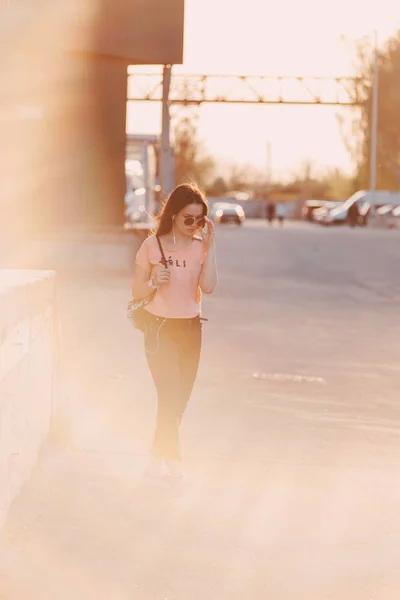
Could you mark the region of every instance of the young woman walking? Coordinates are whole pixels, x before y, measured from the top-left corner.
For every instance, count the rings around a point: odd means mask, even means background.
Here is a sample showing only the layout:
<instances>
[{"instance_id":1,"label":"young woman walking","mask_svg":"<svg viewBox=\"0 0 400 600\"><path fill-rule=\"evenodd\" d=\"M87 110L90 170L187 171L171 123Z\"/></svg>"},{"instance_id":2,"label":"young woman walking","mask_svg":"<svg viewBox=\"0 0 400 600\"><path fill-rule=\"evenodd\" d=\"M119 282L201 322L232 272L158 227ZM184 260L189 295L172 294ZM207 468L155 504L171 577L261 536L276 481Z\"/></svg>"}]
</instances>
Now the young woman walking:
<instances>
[{"instance_id":1,"label":"young woman walking","mask_svg":"<svg viewBox=\"0 0 400 600\"><path fill-rule=\"evenodd\" d=\"M217 285L217 274L214 223L207 217L208 207L205 196L197 187L185 183L174 189L161 212L156 233L145 240L137 254L132 296L136 299L151 298L145 308L146 314L144 332L146 357L158 395L158 410L150 460L145 475L151 478L169 476L173 481L180 480L183 476L179 435L180 425L194 385L198 369L202 340L201 300L202 293L211 294Z\"/></svg>"}]
</instances>

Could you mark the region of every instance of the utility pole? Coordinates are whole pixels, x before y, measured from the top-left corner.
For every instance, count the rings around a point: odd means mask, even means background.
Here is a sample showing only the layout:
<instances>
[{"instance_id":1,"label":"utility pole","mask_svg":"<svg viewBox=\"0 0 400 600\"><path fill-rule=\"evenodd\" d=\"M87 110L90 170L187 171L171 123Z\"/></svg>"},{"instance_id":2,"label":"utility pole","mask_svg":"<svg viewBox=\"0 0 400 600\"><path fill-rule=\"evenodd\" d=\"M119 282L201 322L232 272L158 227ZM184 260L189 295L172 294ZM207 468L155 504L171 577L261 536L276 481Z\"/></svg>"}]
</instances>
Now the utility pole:
<instances>
[{"instance_id":1,"label":"utility pole","mask_svg":"<svg viewBox=\"0 0 400 600\"><path fill-rule=\"evenodd\" d=\"M372 99L372 110L370 127L371 129L370 141L371 145L370 150L370 191L374 194L376 190L377 151L378 137L378 95L379 73L379 63L378 42L377 33L375 29L374 36L374 67L373 76Z\"/></svg>"},{"instance_id":2,"label":"utility pole","mask_svg":"<svg viewBox=\"0 0 400 600\"><path fill-rule=\"evenodd\" d=\"M172 69L171 65L165 65L163 69L163 84L162 107L162 126L161 139L160 162L160 182L162 193L166 196L170 194L174 186L174 170L173 153L170 140L170 125L171 121L170 114L170 104L169 97L171 81L171 73Z\"/></svg>"},{"instance_id":3,"label":"utility pole","mask_svg":"<svg viewBox=\"0 0 400 600\"><path fill-rule=\"evenodd\" d=\"M267 182L267 191L269 195L272 183L272 145L270 141L267 142L266 152Z\"/></svg>"}]
</instances>

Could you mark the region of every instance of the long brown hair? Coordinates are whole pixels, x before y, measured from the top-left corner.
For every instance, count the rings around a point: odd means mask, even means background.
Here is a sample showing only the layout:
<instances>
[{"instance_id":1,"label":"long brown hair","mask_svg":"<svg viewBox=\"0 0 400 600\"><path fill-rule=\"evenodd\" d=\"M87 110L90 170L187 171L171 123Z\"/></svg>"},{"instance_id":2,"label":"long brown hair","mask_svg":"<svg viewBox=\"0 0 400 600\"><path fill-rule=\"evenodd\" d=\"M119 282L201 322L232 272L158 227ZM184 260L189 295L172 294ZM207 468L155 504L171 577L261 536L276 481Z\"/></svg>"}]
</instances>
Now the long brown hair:
<instances>
[{"instance_id":1,"label":"long brown hair","mask_svg":"<svg viewBox=\"0 0 400 600\"><path fill-rule=\"evenodd\" d=\"M172 230L173 222L173 217L181 211L186 206L192 204L199 204L203 206L203 216L208 215L208 206L206 198L204 194L199 188L192 184L185 183L177 186L172 192L164 205L162 210L158 218L158 225L156 233L157 236L162 236L167 234Z\"/></svg>"}]
</instances>

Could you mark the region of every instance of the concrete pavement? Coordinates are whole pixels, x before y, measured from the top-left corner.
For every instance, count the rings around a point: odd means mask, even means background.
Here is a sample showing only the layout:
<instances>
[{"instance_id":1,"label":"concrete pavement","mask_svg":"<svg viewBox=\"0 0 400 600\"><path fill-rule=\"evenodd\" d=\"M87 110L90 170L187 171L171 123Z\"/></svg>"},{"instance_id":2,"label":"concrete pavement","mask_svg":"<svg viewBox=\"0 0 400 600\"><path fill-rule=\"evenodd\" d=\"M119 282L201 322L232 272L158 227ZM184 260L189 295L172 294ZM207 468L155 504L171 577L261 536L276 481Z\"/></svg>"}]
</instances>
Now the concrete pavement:
<instances>
[{"instance_id":1,"label":"concrete pavement","mask_svg":"<svg viewBox=\"0 0 400 600\"><path fill-rule=\"evenodd\" d=\"M400 294L400 248L398 232L322 228L295 224L281 230L250 222L243 228L218 228L220 285L214 296L205 299L205 342L199 379L184 423L183 440L188 470L195 478L192 487L179 497L166 490L143 489L138 483L152 431L156 400L141 348L141 336L130 329L124 313L130 282L122 276L63 279L60 290L64 349L63 370L52 440L31 481L15 503L0 538L0 598L15 600L113 599L118 600L260 599L305 600L399 600L400 518L399 514L400 416L398 385L400 354L396 324Z\"/></svg>"}]
</instances>

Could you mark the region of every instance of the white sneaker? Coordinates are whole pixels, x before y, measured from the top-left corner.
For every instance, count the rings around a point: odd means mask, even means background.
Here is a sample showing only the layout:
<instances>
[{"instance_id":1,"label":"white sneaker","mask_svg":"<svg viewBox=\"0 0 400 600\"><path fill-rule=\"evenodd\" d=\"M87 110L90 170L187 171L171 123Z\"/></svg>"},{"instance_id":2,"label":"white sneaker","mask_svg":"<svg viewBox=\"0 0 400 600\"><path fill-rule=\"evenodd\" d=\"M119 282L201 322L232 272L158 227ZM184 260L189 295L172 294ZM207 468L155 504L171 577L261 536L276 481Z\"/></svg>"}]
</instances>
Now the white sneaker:
<instances>
[{"instance_id":1,"label":"white sneaker","mask_svg":"<svg viewBox=\"0 0 400 600\"><path fill-rule=\"evenodd\" d=\"M181 461L174 461L170 460L172 461L165 461L166 469L167 467L168 472L172 478L178 478L183 475L184 475Z\"/></svg>"},{"instance_id":2,"label":"white sneaker","mask_svg":"<svg viewBox=\"0 0 400 600\"><path fill-rule=\"evenodd\" d=\"M164 483L168 480L168 473L166 473L164 461L161 459L155 457L151 457L147 466L143 473L142 477L142 481L147 484L154 484L158 485Z\"/></svg>"},{"instance_id":3,"label":"white sneaker","mask_svg":"<svg viewBox=\"0 0 400 600\"><path fill-rule=\"evenodd\" d=\"M193 481L183 470L181 461L169 461L166 463L169 473L170 485L175 492L183 492L189 489L193 485Z\"/></svg>"}]
</instances>

